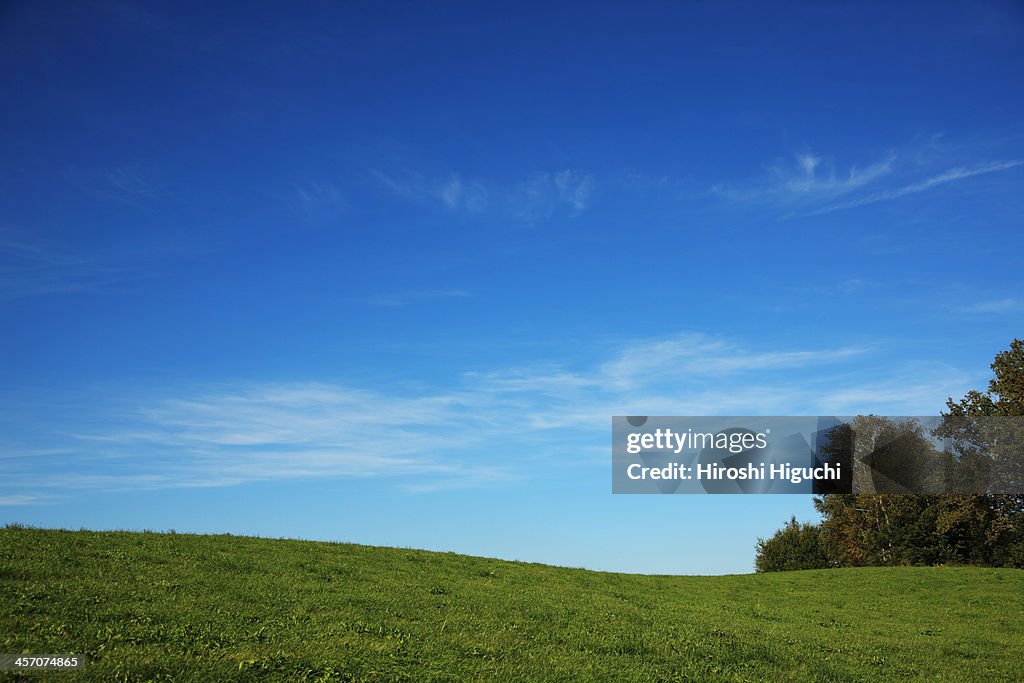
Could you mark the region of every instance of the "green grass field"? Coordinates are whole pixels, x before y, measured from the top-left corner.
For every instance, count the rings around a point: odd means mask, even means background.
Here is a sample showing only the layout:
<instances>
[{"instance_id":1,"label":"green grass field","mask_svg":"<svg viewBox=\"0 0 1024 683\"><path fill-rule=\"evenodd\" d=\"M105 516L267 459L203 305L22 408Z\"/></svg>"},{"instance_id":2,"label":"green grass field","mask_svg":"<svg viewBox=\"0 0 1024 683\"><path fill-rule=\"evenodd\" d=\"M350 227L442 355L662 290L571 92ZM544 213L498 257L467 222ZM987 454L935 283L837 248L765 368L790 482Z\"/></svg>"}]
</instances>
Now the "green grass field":
<instances>
[{"instance_id":1,"label":"green grass field","mask_svg":"<svg viewBox=\"0 0 1024 683\"><path fill-rule=\"evenodd\" d=\"M73 532L9 527L0 530L0 653L83 654L89 661L83 672L7 673L7 680L316 680L369 681L644 680L877 680L882 679L1023 680L1024 674L1024 571L968 568L858 569L715 577L621 575L421 551L302 541L154 533Z\"/></svg>"}]
</instances>

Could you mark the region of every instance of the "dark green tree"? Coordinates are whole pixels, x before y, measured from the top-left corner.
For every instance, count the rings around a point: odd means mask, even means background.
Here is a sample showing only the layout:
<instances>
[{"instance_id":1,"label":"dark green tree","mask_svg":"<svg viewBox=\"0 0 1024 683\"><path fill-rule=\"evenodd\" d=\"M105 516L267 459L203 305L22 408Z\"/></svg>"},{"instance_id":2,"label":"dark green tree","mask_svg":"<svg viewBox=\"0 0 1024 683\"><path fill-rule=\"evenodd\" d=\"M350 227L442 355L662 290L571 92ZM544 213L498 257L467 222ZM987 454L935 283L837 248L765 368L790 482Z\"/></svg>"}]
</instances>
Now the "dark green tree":
<instances>
[{"instance_id":1,"label":"dark green tree","mask_svg":"<svg viewBox=\"0 0 1024 683\"><path fill-rule=\"evenodd\" d=\"M986 392L970 391L958 402L949 397L942 424L935 430L937 435L951 440L957 459L952 472L956 489L983 494L992 491L1024 491L1024 421L1009 419L1024 416L1024 340L1014 339L1007 350L997 354L991 366L993 374ZM943 534L962 562L1024 567L1024 495L950 495L942 497L938 533Z\"/></svg>"},{"instance_id":2,"label":"dark green tree","mask_svg":"<svg viewBox=\"0 0 1024 683\"><path fill-rule=\"evenodd\" d=\"M815 499L816 509L822 514L821 545L833 563L840 566L931 564L947 561L948 557L941 538L933 534L937 512L932 505L934 496L905 494L909 491L936 491L941 489L945 461L929 440L922 425L914 420L896 421L883 416L857 416L848 426L847 447L852 453L854 490L868 493L823 495Z\"/></svg>"},{"instance_id":3,"label":"dark green tree","mask_svg":"<svg viewBox=\"0 0 1024 683\"><path fill-rule=\"evenodd\" d=\"M856 490L875 493L845 494L828 493L815 498L815 507L823 515L820 527L790 523L768 541L759 540L756 565L759 571L787 569L800 554L793 550L811 546L810 535L829 566L865 566L949 563L1024 567L1024 495L990 495L994 492L1024 491L1024 435L1021 420L1005 419L1024 416L1024 341L1015 339L1007 350L997 354L991 366L994 375L985 392L970 391L958 402L949 397L941 425L933 433L953 446L947 454L932 449L919 427L872 416L860 416L853 423L854 444L835 441L852 452ZM919 491L957 490L963 493L901 494L900 489Z\"/></svg>"},{"instance_id":4,"label":"dark green tree","mask_svg":"<svg viewBox=\"0 0 1024 683\"><path fill-rule=\"evenodd\" d=\"M787 525L778 531L769 539L758 539L755 566L757 572L765 572L828 568L832 566L820 542L818 526L805 523L801 524L793 517Z\"/></svg>"},{"instance_id":5,"label":"dark green tree","mask_svg":"<svg viewBox=\"0 0 1024 683\"><path fill-rule=\"evenodd\" d=\"M823 495L815 500L815 506L822 515L820 538L823 549L835 566L876 566L929 565L950 562L952 558L943 538L935 532L939 510L935 504L939 496L930 495L882 494Z\"/></svg>"}]
</instances>

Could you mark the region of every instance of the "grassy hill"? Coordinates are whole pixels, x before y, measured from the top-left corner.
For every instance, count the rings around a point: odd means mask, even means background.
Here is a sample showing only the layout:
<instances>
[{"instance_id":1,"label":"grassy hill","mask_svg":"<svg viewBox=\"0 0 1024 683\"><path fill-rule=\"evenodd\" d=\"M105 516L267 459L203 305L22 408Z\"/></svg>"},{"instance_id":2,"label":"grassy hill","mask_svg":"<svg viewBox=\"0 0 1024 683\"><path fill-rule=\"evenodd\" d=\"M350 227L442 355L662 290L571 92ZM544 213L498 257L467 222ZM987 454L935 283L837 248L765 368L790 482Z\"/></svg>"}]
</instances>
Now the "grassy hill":
<instances>
[{"instance_id":1,"label":"grassy hill","mask_svg":"<svg viewBox=\"0 0 1024 683\"><path fill-rule=\"evenodd\" d=\"M85 671L24 675L25 680L341 680L345 681L426 680L872 680L910 677L953 680L1022 680L1024 656L1024 571L965 568L858 569L717 577L638 576L595 572L422 551L287 540L146 533L77 532L10 528L0 529L0 653L83 653L89 660Z\"/></svg>"}]
</instances>

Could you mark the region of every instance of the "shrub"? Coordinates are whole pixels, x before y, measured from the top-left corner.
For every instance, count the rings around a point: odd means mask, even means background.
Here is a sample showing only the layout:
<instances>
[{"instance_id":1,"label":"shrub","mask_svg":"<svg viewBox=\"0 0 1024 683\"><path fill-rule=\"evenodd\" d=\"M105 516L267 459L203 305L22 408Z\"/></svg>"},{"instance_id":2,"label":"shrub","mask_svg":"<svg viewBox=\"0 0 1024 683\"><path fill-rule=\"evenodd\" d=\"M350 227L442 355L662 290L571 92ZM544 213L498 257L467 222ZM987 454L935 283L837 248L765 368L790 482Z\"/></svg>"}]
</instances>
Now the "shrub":
<instances>
[{"instance_id":1,"label":"shrub","mask_svg":"<svg viewBox=\"0 0 1024 683\"><path fill-rule=\"evenodd\" d=\"M816 525L798 523L793 516L789 522L769 539L758 539L755 566L757 572L765 572L828 568L833 566L820 541L820 528Z\"/></svg>"}]
</instances>

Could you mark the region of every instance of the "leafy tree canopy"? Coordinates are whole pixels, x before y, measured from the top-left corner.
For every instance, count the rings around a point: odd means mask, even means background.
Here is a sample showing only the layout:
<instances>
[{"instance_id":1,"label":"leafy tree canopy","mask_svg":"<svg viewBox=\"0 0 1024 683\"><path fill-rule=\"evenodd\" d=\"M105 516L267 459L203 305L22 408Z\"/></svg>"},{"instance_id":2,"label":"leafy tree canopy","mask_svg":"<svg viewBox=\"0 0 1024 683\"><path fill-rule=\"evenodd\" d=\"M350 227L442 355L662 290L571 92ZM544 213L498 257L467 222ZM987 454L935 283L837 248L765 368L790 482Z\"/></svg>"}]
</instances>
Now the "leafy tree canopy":
<instances>
[{"instance_id":1,"label":"leafy tree canopy","mask_svg":"<svg viewBox=\"0 0 1024 683\"><path fill-rule=\"evenodd\" d=\"M914 495L885 492L896 490L872 481L874 494L827 494L816 497L814 505L823 517L820 526L797 524L795 518L770 539L758 541L755 565L759 571L775 571L823 566L908 565L948 563L1024 567L1024 495L923 494ZM934 477L956 475L962 490L985 492L995 457L1020 457L1022 439L1015 421L1009 434L985 427L984 417L1024 416L1024 341L1015 338L1009 349L996 355L991 367L994 373L986 392L970 391L959 402L949 398L943 420L935 435L952 440L956 461L943 460L916 428L872 415L856 418L857 449L867 448L875 458L886 456L877 452L874 441L900 442L900 452L912 454L906 466L922 472L924 490L942 490L931 487ZM854 474L862 491L870 472L863 467ZM1020 472L1006 467L1002 475L1019 485ZM943 467L919 470L922 463L936 462ZM858 450L853 459L856 465L860 454Z\"/></svg>"}]
</instances>

